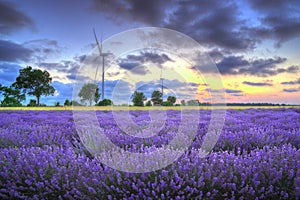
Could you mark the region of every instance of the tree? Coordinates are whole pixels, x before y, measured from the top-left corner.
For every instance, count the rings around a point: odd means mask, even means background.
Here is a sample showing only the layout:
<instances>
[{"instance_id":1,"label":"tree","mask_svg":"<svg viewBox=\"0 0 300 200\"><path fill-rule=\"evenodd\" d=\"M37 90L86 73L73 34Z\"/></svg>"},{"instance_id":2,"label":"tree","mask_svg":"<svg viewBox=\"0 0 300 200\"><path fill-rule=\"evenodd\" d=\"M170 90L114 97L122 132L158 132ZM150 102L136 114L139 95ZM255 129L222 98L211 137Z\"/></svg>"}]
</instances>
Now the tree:
<instances>
[{"instance_id":1,"label":"tree","mask_svg":"<svg viewBox=\"0 0 300 200\"><path fill-rule=\"evenodd\" d=\"M88 100L90 107L92 104L94 100L96 104L97 102L95 101L98 101L100 97L99 90L96 89L98 88L97 84L89 83L85 83L87 84L84 84L79 93L78 96L81 97L81 101L83 102Z\"/></svg>"},{"instance_id":2,"label":"tree","mask_svg":"<svg viewBox=\"0 0 300 200\"><path fill-rule=\"evenodd\" d=\"M16 82L12 85L18 89L22 89L23 94L27 93L28 95L32 95L36 97L37 99L37 105L40 105L40 97L43 95L47 96L52 95L54 95L55 89L50 85L52 81L52 79L50 76L49 72L45 70L43 71L39 69L32 69L31 65L26 67L27 68L21 69L19 71L19 75L16 79Z\"/></svg>"},{"instance_id":3,"label":"tree","mask_svg":"<svg viewBox=\"0 0 300 200\"><path fill-rule=\"evenodd\" d=\"M99 106L108 106L113 105L113 102L109 99L104 99L97 104Z\"/></svg>"},{"instance_id":4,"label":"tree","mask_svg":"<svg viewBox=\"0 0 300 200\"><path fill-rule=\"evenodd\" d=\"M55 102L55 106L58 107L60 106L60 102Z\"/></svg>"},{"instance_id":5,"label":"tree","mask_svg":"<svg viewBox=\"0 0 300 200\"><path fill-rule=\"evenodd\" d=\"M185 100L181 100L181 106L186 106Z\"/></svg>"},{"instance_id":6,"label":"tree","mask_svg":"<svg viewBox=\"0 0 300 200\"><path fill-rule=\"evenodd\" d=\"M173 106L173 104L176 102L176 97L174 96L168 96L167 101L171 102Z\"/></svg>"},{"instance_id":7,"label":"tree","mask_svg":"<svg viewBox=\"0 0 300 200\"><path fill-rule=\"evenodd\" d=\"M64 106L71 106L72 105L70 101L67 99L66 99L64 103Z\"/></svg>"},{"instance_id":8,"label":"tree","mask_svg":"<svg viewBox=\"0 0 300 200\"><path fill-rule=\"evenodd\" d=\"M99 100L101 95L100 96L99 89L97 86L95 93L94 100L94 102L97 104Z\"/></svg>"},{"instance_id":9,"label":"tree","mask_svg":"<svg viewBox=\"0 0 300 200\"><path fill-rule=\"evenodd\" d=\"M27 104L28 107L32 107L37 106L36 100L32 99L31 98L29 104Z\"/></svg>"},{"instance_id":10,"label":"tree","mask_svg":"<svg viewBox=\"0 0 300 200\"><path fill-rule=\"evenodd\" d=\"M163 101L161 105L164 106L173 106L173 103L169 101L164 101L164 103Z\"/></svg>"},{"instance_id":11,"label":"tree","mask_svg":"<svg viewBox=\"0 0 300 200\"><path fill-rule=\"evenodd\" d=\"M199 100L189 100L188 102L187 100L187 105L190 106L199 106Z\"/></svg>"},{"instance_id":12,"label":"tree","mask_svg":"<svg viewBox=\"0 0 300 200\"><path fill-rule=\"evenodd\" d=\"M159 90L155 90L155 92L154 90L151 96L151 100L153 103L153 105L161 105L162 101L162 94Z\"/></svg>"},{"instance_id":13,"label":"tree","mask_svg":"<svg viewBox=\"0 0 300 200\"><path fill-rule=\"evenodd\" d=\"M1 106L9 107L13 107L22 106L21 102L25 100L25 94L21 94L19 89L16 88L12 86L9 87L3 86L0 85L0 89L1 93L3 93L4 98L1 102Z\"/></svg>"},{"instance_id":14,"label":"tree","mask_svg":"<svg viewBox=\"0 0 300 200\"><path fill-rule=\"evenodd\" d=\"M150 100L147 101L145 106L152 106L152 104Z\"/></svg>"},{"instance_id":15,"label":"tree","mask_svg":"<svg viewBox=\"0 0 300 200\"><path fill-rule=\"evenodd\" d=\"M133 95L133 97L132 101L135 107L136 106L144 106L143 100L144 101L146 100L146 98L143 92L139 92L135 91Z\"/></svg>"}]
</instances>

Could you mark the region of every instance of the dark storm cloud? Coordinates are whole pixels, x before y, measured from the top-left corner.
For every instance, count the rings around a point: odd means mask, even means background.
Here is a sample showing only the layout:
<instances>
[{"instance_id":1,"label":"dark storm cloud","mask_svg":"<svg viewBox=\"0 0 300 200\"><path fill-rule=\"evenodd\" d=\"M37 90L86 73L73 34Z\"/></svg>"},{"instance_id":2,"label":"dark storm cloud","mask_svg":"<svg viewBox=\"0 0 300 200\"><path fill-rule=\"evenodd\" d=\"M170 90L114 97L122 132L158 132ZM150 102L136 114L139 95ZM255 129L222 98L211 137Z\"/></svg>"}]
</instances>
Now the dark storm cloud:
<instances>
[{"instance_id":1,"label":"dark storm cloud","mask_svg":"<svg viewBox=\"0 0 300 200\"><path fill-rule=\"evenodd\" d=\"M162 1L116 0L111 1L101 0L94 0L94 9L103 13L109 18L120 23L142 23L148 25L170 28L184 33L192 37L199 42L209 47L219 47L223 49L240 50L253 50L257 44L266 39L273 39L277 46L286 41L299 36L300 32L299 1L294 0L288 1L283 0L269 1L260 0L248 1L250 8L258 15L245 19L243 15L244 7L238 5L237 1L200 0L190 0L180 1L176 0ZM254 24L252 20L260 22Z\"/></svg>"},{"instance_id":2,"label":"dark storm cloud","mask_svg":"<svg viewBox=\"0 0 300 200\"><path fill-rule=\"evenodd\" d=\"M289 93L299 92L300 91L299 87L297 90L297 88L294 88L290 89L284 89L281 91Z\"/></svg>"},{"instance_id":3,"label":"dark storm cloud","mask_svg":"<svg viewBox=\"0 0 300 200\"><path fill-rule=\"evenodd\" d=\"M234 2L216 1L201 1L191 0L186 3L179 4L179 6L175 12L170 18L170 22L165 25L167 28L171 28L182 32L194 38L201 44L208 46L218 46L225 49L242 50L252 49L256 43L256 39L249 36L247 32L243 31L241 28L245 23L245 21L240 19L239 15L239 11L237 6ZM186 20L187 16L191 16L191 20Z\"/></svg>"},{"instance_id":4,"label":"dark storm cloud","mask_svg":"<svg viewBox=\"0 0 300 200\"><path fill-rule=\"evenodd\" d=\"M34 40L28 41L22 44L22 46L33 51L34 53L32 57L35 61L36 62L42 62L48 58L49 57L57 54L61 52L62 46L61 48L56 40L42 39L37 39L39 40Z\"/></svg>"},{"instance_id":5,"label":"dark storm cloud","mask_svg":"<svg viewBox=\"0 0 300 200\"><path fill-rule=\"evenodd\" d=\"M299 80L285 82L281 82L281 84L286 85L293 85L300 84L300 78L297 79Z\"/></svg>"},{"instance_id":6,"label":"dark storm cloud","mask_svg":"<svg viewBox=\"0 0 300 200\"><path fill-rule=\"evenodd\" d=\"M141 63L150 62L156 64L162 64L168 61L172 61L166 54L162 54L151 52L141 52L140 55L128 55L125 60L128 60L132 62L137 62Z\"/></svg>"},{"instance_id":7,"label":"dark storm cloud","mask_svg":"<svg viewBox=\"0 0 300 200\"><path fill-rule=\"evenodd\" d=\"M272 38L276 40L278 47L283 42L299 36L300 32L300 18L299 14L300 10L300 2L296 0L288 0L290 1L282 0L271 1L257 0L249 0L249 3L255 11L259 12L263 16L259 18L261 25L260 27L256 27L253 32L257 37L259 35L265 38Z\"/></svg>"},{"instance_id":8,"label":"dark storm cloud","mask_svg":"<svg viewBox=\"0 0 300 200\"><path fill-rule=\"evenodd\" d=\"M119 65L121 68L126 70L132 73L136 74L145 75L147 72L144 66L137 62L129 62L123 61L119 63Z\"/></svg>"},{"instance_id":9,"label":"dark storm cloud","mask_svg":"<svg viewBox=\"0 0 300 200\"><path fill-rule=\"evenodd\" d=\"M230 75L243 74L254 75L262 77L264 77L276 75L282 73L295 73L299 71L299 67L297 66L291 66L287 68L279 68L278 65L283 63L287 60L286 58L278 57L271 58L265 59L257 59L249 61L247 60L242 56L227 56L229 57L224 57L220 62L216 63L217 66L220 72L220 73L225 74L232 74Z\"/></svg>"},{"instance_id":10,"label":"dark storm cloud","mask_svg":"<svg viewBox=\"0 0 300 200\"><path fill-rule=\"evenodd\" d=\"M153 63L159 65L169 61L174 62L165 54L161 54L153 52L142 51L139 55L137 55L131 54L126 56L126 58L120 59L119 62L119 66L123 69L128 70L133 73L143 75L147 73L147 71L144 65L146 63Z\"/></svg>"},{"instance_id":11,"label":"dark storm cloud","mask_svg":"<svg viewBox=\"0 0 300 200\"><path fill-rule=\"evenodd\" d=\"M21 45L10 41L0 40L0 61L14 62L21 61L26 61L30 60L31 56L33 55L33 51L31 49L25 48L25 47Z\"/></svg>"},{"instance_id":12,"label":"dark storm cloud","mask_svg":"<svg viewBox=\"0 0 300 200\"><path fill-rule=\"evenodd\" d=\"M25 27L29 27L33 28L34 27L34 23L33 22L28 16L21 12L22 11L17 10L15 5L9 2L2 2L0 0L0 35L3 34L9 34L15 31Z\"/></svg>"},{"instance_id":13,"label":"dark storm cloud","mask_svg":"<svg viewBox=\"0 0 300 200\"><path fill-rule=\"evenodd\" d=\"M38 63L38 67L39 66L46 69L47 70L55 70L59 72L65 73L76 74L78 71L80 67L79 63L78 63L74 61L60 61L62 62L54 63Z\"/></svg>"},{"instance_id":14,"label":"dark storm cloud","mask_svg":"<svg viewBox=\"0 0 300 200\"><path fill-rule=\"evenodd\" d=\"M125 19L129 21L136 21L148 24L157 24L155 25L161 24L161 20L165 18L166 14L165 11L165 7L169 1L153 0L149 1L131 0L109 0L111 1L103 0L95 0L94 2L93 9L98 10L96 11L104 12L108 18L113 20L119 23L123 22Z\"/></svg>"},{"instance_id":15,"label":"dark storm cloud","mask_svg":"<svg viewBox=\"0 0 300 200\"><path fill-rule=\"evenodd\" d=\"M253 86L272 86L272 84L263 82L254 82L244 81L243 84Z\"/></svg>"},{"instance_id":16,"label":"dark storm cloud","mask_svg":"<svg viewBox=\"0 0 300 200\"><path fill-rule=\"evenodd\" d=\"M244 94L237 93L239 94L231 94L231 96L234 96L239 97L240 96L244 96Z\"/></svg>"},{"instance_id":17,"label":"dark storm cloud","mask_svg":"<svg viewBox=\"0 0 300 200\"><path fill-rule=\"evenodd\" d=\"M0 61L13 62L18 62L23 61L27 62L29 61L36 62L34 61L40 62L44 60L48 57L54 54L59 52L61 48L58 46L57 41L52 40L42 39L43 40L38 40L30 41L20 44L11 41L1 40L0 41Z\"/></svg>"},{"instance_id":18,"label":"dark storm cloud","mask_svg":"<svg viewBox=\"0 0 300 200\"><path fill-rule=\"evenodd\" d=\"M228 93L241 93L244 91L240 90L228 89L225 89L225 92Z\"/></svg>"},{"instance_id":19,"label":"dark storm cloud","mask_svg":"<svg viewBox=\"0 0 300 200\"><path fill-rule=\"evenodd\" d=\"M218 70L219 68L220 73L225 74L236 74L240 72L238 71L240 67L244 67L249 65L249 62L246 60L245 60L243 56L229 56L224 58L218 63L217 64Z\"/></svg>"},{"instance_id":20,"label":"dark storm cloud","mask_svg":"<svg viewBox=\"0 0 300 200\"><path fill-rule=\"evenodd\" d=\"M135 68L136 67L140 66L140 63L136 62L123 62L125 61L119 63L119 65L120 67L126 70L131 70Z\"/></svg>"}]
</instances>

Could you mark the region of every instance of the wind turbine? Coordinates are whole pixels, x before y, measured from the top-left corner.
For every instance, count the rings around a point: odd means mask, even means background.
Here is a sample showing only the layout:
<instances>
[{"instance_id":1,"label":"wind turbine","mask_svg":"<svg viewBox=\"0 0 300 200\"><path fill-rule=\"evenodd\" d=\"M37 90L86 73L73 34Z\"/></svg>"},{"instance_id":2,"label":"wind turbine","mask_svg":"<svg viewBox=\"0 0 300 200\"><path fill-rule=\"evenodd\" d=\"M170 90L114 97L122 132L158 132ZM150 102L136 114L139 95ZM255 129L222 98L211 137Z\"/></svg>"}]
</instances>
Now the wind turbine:
<instances>
[{"instance_id":1,"label":"wind turbine","mask_svg":"<svg viewBox=\"0 0 300 200\"><path fill-rule=\"evenodd\" d=\"M164 78L162 76L162 71L163 73L162 69L163 71L163 66L161 66L161 71L160 78L162 85L161 83L162 97L162 102L163 100L163 88L164 88L163 84Z\"/></svg>"},{"instance_id":2,"label":"wind turbine","mask_svg":"<svg viewBox=\"0 0 300 200\"><path fill-rule=\"evenodd\" d=\"M94 35L96 42L96 43L98 47L100 58L102 55L102 92L101 96L103 101L104 99L104 65L105 57L109 55L109 53L103 53L102 50L102 36L101 39L101 45L99 44L96 34L95 29L93 29ZM95 77L95 81L97 76L98 70L99 64L96 69Z\"/></svg>"}]
</instances>

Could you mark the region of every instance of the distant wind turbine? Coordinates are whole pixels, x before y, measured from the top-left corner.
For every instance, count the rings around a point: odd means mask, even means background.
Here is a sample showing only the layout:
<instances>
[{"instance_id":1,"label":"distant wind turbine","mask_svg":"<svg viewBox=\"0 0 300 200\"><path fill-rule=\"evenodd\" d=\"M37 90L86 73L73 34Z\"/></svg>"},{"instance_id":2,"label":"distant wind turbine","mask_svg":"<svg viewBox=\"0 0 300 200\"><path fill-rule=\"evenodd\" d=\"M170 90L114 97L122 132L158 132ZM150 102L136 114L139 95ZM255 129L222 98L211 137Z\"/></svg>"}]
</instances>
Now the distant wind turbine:
<instances>
[{"instance_id":1,"label":"distant wind turbine","mask_svg":"<svg viewBox=\"0 0 300 200\"><path fill-rule=\"evenodd\" d=\"M94 35L96 42L96 43L98 47L100 58L102 55L102 92L101 96L103 101L104 99L104 66L105 56L107 56L110 54L108 53L103 53L102 50L102 36L101 39L101 45L99 44L96 34L95 29L93 29ZM95 77L95 81L98 73L98 70L99 64L96 69Z\"/></svg>"},{"instance_id":2,"label":"distant wind turbine","mask_svg":"<svg viewBox=\"0 0 300 200\"><path fill-rule=\"evenodd\" d=\"M161 67L161 71L160 78L162 85L161 83L162 97L162 102L163 100L163 95L164 93L163 88L164 88L163 84L164 78L162 77L163 67L162 65Z\"/></svg>"}]
</instances>

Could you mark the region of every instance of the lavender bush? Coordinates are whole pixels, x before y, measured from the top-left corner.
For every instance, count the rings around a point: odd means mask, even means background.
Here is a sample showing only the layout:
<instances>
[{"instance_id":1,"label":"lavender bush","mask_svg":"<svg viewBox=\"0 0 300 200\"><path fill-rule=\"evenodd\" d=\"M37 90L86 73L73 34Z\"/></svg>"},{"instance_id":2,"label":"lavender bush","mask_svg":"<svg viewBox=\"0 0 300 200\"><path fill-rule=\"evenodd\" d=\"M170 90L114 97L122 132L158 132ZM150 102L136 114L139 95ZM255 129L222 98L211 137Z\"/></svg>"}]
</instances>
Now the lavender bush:
<instances>
[{"instance_id":1,"label":"lavender bush","mask_svg":"<svg viewBox=\"0 0 300 200\"><path fill-rule=\"evenodd\" d=\"M167 167L157 171L137 174L118 171L102 164L87 151L76 132L71 111L1 111L0 130L0 199L7 199L152 199L299 199L300 195L300 109L250 109L246 110L227 110L226 120L222 133L212 152L202 159L200 148L210 120L210 111L200 111L200 117L197 135L192 144L183 156ZM167 120L162 130L155 136L144 139L132 137L124 133L117 125L111 111L96 111L100 125L112 142L120 147L132 152L143 151L148 151L153 148L162 147L171 141L180 123L180 111L167 111ZM149 120L148 111L131 111L133 120L142 127ZM135 162L120 156L120 162Z\"/></svg>"}]
</instances>

